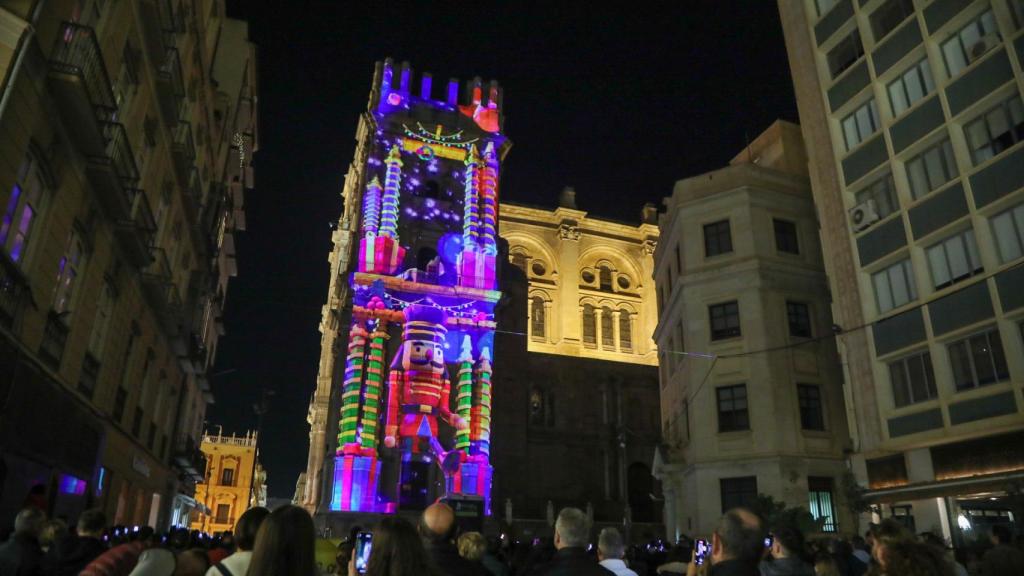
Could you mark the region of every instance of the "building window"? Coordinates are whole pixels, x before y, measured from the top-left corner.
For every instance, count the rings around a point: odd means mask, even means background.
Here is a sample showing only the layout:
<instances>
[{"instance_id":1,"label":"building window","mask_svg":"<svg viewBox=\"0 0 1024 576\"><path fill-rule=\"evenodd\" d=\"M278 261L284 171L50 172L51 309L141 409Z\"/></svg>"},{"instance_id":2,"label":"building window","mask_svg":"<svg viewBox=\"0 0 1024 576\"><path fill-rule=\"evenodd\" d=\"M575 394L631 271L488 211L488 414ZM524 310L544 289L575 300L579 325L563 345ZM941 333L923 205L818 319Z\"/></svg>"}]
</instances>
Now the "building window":
<instances>
[{"instance_id":1,"label":"building window","mask_svg":"<svg viewBox=\"0 0 1024 576\"><path fill-rule=\"evenodd\" d=\"M720 479L721 500L722 514L734 508L741 507L751 508L756 502L757 498L757 479L755 475L748 477L726 478Z\"/></svg>"},{"instance_id":2,"label":"building window","mask_svg":"<svg viewBox=\"0 0 1024 576\"><path fill-rule=\"evenodd\" d=\"M811 322L808 305L804 303L793 302L787 301L786 303L789 331L792 336L808 338L812 337Z\"/></svg>"},{"instance_id":3,"label":"building window","mask_svg":"<svg viewBox=\"0 0 1024 576\"><path fill-rule=\"evenodd\" d=\"M599 281L599 290L609 292L613 291L612 284L612 272L610 268L603 265L599 267L598 277Z\"/></svg>"},{"instance_id":4,"label":"building window","mask_svg":"<svg viewBox=\"0 0 1024 576\"><path fill-rule=\"evenodd\" d=\"M585 347L592 348L596 348L596 311L592 305L586 304L583 308L583 342Z\"/></svg>"},{"instance_id":5,"label":"building window","mask_svg":"<svg viewBox=\"0 0 1024 576\"><path fill-rule=\"evenodd\" d=\"M224 486L234 486L234 469L228 468L224 468L222 471L221 480L220 484Z\"/></svg>"},{"instance_id":6,"label":"building window","mask_svg":"<svg viewBox=\"0 0 1024 576\"><path fill-rule=\"evenodd\" d=\"M225 524L229 523L230 504L218 504L216 508L216 513L214 523L219 524Z\"/></svg>"},{"instance_id":7,"label":"building window","mask_svg":"<svg viewBox=\"0 0 1024 576\"><path fill-rule=\"evenodd\" d=\"M872 98L842 120L842 125L847 151L852 150L872 135L879 129L880 125L876 102Z\"/></svg>"},{"instance_id":8,"label":"building window","mask_svg":"<svg viewBox=\"0 0 1024 576\"><path fill-rule=\"evenodd\" d=\"M839 3L839 0L815 0L815 4L817 9L817 13L819 17L823 16L832 9L835 5Z\"/></svg>"},{"instance_id":9,"label":"building window","mask_svg":"<svg viewBox=\"0 0 1024 576\"><path fill-rule=\"evenodd\" d=\"M941 289L968 278L984 271L974 236L973 229L969 229L943 240L926 249L935 289Z\"/></svg>"},{"instance_id":10,"label":"building window","mask_svg":"<svg viewBox=\"0 0 1024 576\"><path fill-rule=\"evenodd\" d=\"M716 388L718 415L718 432L724 432L749 430L749 419L747 403L747 394L745 384L735 385Z\"/></svg>"},{"instance_id":11,"label":"building window","mask_svg":"<svg viewBox=\"0 0 1024 576\"><path fill-rule=\"evenodd\" d=\"M863 56L864 50L858 29L854 26L849 35L840 40L837 44L827 55L827 61L832 80L836 78Z\"/></svg>"},{"instance_id":12,"label":"building window","mask_svg":"<svg viewBox=\"0 0 1024 576\"><path fill-rule=\"evenodd\" d=\"M1001 262L1005 263L1020 258L1024 253L1024 204L1019 204L992 217L991 224L993 235L997 244Z\"/></svg>"},{"instance_id":13,"label":"building window","mask_svg":"<svg viewBox=\"0 0 1024 576\"><path fill-rule=\"evenodd\" d=\"M555 425L554 412L554 399L552 393L543 390L539 388L533 388L530 393L529 400L530 425L553 427Z\"/></svg>"},{"instance_id":14,"label":"building window","mask_svg":"<svg viewBox=\"0 0 1024 576\"><path fill-rule=\"evenodd\" d=\"M44 185L33 157L29 154L21 165L0 225L0 244L12 261L19 262L27 251L35 223L40 213L42 200L44 195Z\"/></svg>"},{"instance_id":15,"label":"building window","mask_svg":"<svg viewBox=\"0 0 1024 576\"><path fill-rule=\"evenodd\" d=\"M808 477L809 511L815 520L822 521L822 532L837 532L837 527L833 502L833 479L828 477Z\"/></svg>"},{"instance_id":16,"label":"building window","mask_svg":"<svg viewBox=\"0 0 1024 576\"><path fill-rule=\"evenodd\" d=\"M929 351L912 355L889 363L889 367L894 403L897 408L929 400L938 397L932 364Z\"/></svg>"},{"instance_id":17,"label":"building window","mask_svg":"<svg viewBox=\"0 0 1024 576\"><path fill-rule=\"evenodd\" d=\"M534 260L531 264L531 271L534 276L539 277L543 277L547 271L545 266L543 262L539 260Z\"/></svg>"},{"instance_id":18,"label":"building window","mask_svg":"<svg viewBox=\"0 0 1024 576\"><path fill-rule=\"evenodd\" d=\"M899 206L891 173L887 173L870 184L863 190L856 193L856 200L857 204L862 204L873 201L875 210L880 218L884 218L893 213L899 210Z\"/></svg>"},{"instance_id":19,"label":"building window","mask_svg":"<svg viewBox=\"0 0 1024 576\"><path fill-rule=\"evenodd\" d=\"M710 306L709 308L711 323L711 340L718 340L741 336L740 320L737 301L724 303Z\"/></svg>"},{"instance_id":20,"label":"building window","mask_svg":"<svg viewBox=\"0 0 1024 576\"><path fill-rule=\"evenodd\" d=\"M802 429L809 430L825 430L820 390L819 386L811 384L797 384L798 392L798 401L800 413L801 425Z\"/></svg>"},{"instance_id":21,"label":"building window","mask_svg":"<svg viewBox=\"0 0 1024 576\"><path fill-rule=\"evenodd\" d=\"M546 336L545 315L545 300L539 296L534 296L531 300L531 308L530 313L531 319L530 324L531 336L534 341L544 341Z\"/></svg>"},{"instance_id":22,"label":"building window","mask_svg":"<svg viewBox=\"0 0 1024 576\"><path fill-rule=\"evenodd\" d=\"M916 299L917 297L910 260L904 259L872 275L879 313L883 313L903 305Z\"/></svg>"},{"instance_id":23,"label":"building window","mask_svg":"<svg viewBox=\"0 0 1024 576\"><path fill-rule=\"evenodd\" d=\"M792 222L778 219L773 219L774 230L777 250L783 252L794 254L799 254L799 246L797 234L796 224Z\"/></svg>"},{"instance_id":24,"label":"building window","mask_svg":"<svg viewBox=\"0 0 1024 576\"><path fill-rule=\"evenodd\" d=\"M97 361L101 359L104 350L114 305L114 290L108 281L104 281L101 290L100 296L97 307L96 315L92 325L88 347L88 351Z\"/></svg>"},{"instance_id":25,"label":"building window","mask_svg":"<svg viewBox=\"0 0 1024 576\"><path fill-rule=\"evenodd\" d=\"M948 138L927 149L920 154L907 161L906 168L908 180L913 198L918 199L953 179L957 177L958 171L949 139Z\"/></svg>"},{"instance_id":26,"label":"building window","mask_svg":"<svg viewBox=\"0 0 1024 576\"><path fill-rule=\"evenodd\" d=\"M996 24L991 9L989 9L962 28L941 45L948 73L950 78L954 77L970 64L986 53L986 42L991 42L985 38L998 38Z\"/></svg>"},{"instance_id":27,"label":"building window","mask_svg":"<svg viewBox=\"0 0 1024 576\"><path fill-rule=\"evenodd\" d=\"M958 391L967 390L1009 379L1009 373L998 329L994 329L951 343L948 349L955 384Z\"/></svg>"},{"instance_id":28,"label":"building window","mask_svg":"<svg viewBox=\"0 0 1024 576\"><path fill-rule=\"evenodd\" d=\"M1015 23L1018 28L1024 27L1024 0L1010 0L1009 4L1013 13Z\"/></svg>"},{"instance_id":29,"label":"building window","mask_svg":"<svg viewBox=\"0 0 1024 576\"><path fill-rule=\"evenodd\" d=\"M71 301L74 295L74 290L84 258L84 246L77 231L72 230L65 253L58 262L57 282L54 295L53 309L57 314L69 311Z\"/></svg>"},{"instance_id":30,"label":"building window","mask_svg":"<svg viewBox=\"0 0 1024 576\"><path fill-rule=\"evenodd\" d=\"M709 257L732 252L730 225L729 220L723 220L713 223L704 225L705 256Z\"/></svg>"},{"instance_id":31,"label":"building window","mask_svg":"<svg viewBox=\"0 0 1024 576\"><path fill-rule=\"evenodd\" d=\"M601 311L601 329L602 333L601 338L603 349L610 350L614 350L614 318L612 310L605 306Z\"/></svg>"},{"instance_id":32,"label":"building window","mask_svg":"<svg viewBox=\"0 0 1024 576\"><path fill-rule=\"evenodd\" d=\"M121 422L124 414L127 397L127 392L123 387L119 386L116 392L112 412L112 417L114 421Z\"/></svg>"},{"instance_id":33,"label":"building window","mask_svg":"<svg viewBox=\"0 0 1024 576\"><path fill-rule=\"evenodd\" d=\"M134 415L131 430L133 436L141 440L141 433L143 418L143 411L141 407L136 407L134 411Z\"/></svg>"},{"instance_id":34,"label":"building window","mask_svg":"<svg viewBox=\"0 0 1024 576\"><path fill-rule=\"evenodd\" d=\"M619 310L619 330L620 350L624 352L632 352L632 319L630 312L626 310Z\"/></svg>"},{"instance_id":35,"label":"building window","mask_svg":"<svg viewBox=\"0 0 1024 576\"><path fill-rule=\"evenodd\" d=\"M924 58L910 68L888 85L888 91L894 117L898 116L926 96L934 91L934 85L929 65L928 59Z\"/></svg>"},{"instance_id":36,"label":"building window","mask_svg":"<svg viewBox=\"0 0 1024 576\"><path fill-rule=\"evenodd\" d=\"M870 23L875 41L879 41L900 24L909 16L914 13L914 9L912 0L887 0L874 11L869 17Z\"/></svg>"},{"instance_id":37,"label":"building window","mask_svg":"<svg viewBox=\"0 0 1024 576\"><path fill-rule=\"evenodd\" d=\"M1024 139L1024 106L1019 95L1015 95L989 110L973 121L966 124L965 131L973 162L977 165L999 154Z\"/></svg>"}]
</instances>

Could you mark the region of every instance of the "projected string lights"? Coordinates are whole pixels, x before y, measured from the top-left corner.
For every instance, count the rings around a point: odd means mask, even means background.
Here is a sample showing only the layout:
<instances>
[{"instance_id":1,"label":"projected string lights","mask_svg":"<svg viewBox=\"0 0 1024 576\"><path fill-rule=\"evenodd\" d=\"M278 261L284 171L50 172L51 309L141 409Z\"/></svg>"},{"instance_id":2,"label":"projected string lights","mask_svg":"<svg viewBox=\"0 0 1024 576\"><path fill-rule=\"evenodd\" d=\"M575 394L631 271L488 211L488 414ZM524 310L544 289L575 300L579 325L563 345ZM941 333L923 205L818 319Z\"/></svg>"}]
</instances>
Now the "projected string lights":
<instances>
[{"instance_id":1,"label":"projected string lights","mask_svg":"<svg viewBox=\"0 0 1024 576\"><path fill-rule=\"evenodd\" d=\"M397 70L390 59L378 67L370 109L374 126L368 132L369 152L362 161L362 191L357 269L349 277L352 306L342 387L339 431L330 504L331 511L394 513L401 508L418 508L435 496L480 500L489 514L492 471L490 462L491 382L495 324L494 307L500 296L496 277L498 196L501 161L510 144L501 133L500 88L492 81L485 102L479 78L466 85L467 104L460 104L458 81L448 82L443 100L432 100L430 75L424 75L418 93L411 92L412 72L406 63ZM444 493L431 495L430 476L443 475Z\"/></svg>"}]
</instances>

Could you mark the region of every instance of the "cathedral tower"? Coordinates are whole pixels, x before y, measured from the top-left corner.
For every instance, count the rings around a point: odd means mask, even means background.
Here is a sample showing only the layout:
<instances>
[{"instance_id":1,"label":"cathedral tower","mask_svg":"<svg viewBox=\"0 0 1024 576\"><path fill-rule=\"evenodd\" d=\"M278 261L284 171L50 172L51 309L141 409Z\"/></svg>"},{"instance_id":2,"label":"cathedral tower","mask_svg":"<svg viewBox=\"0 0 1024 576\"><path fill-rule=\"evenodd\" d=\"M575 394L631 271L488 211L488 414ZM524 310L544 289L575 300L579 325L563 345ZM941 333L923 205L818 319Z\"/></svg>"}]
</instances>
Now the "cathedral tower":
<instances>
[{"instance_id":1,"label":"cathedral tower","mask_svg":"<svg viewBox=\"0 0 1024 576\"><path fill-rule=\"evenodd\" d=\"M421 508L438 496L476 498L489 508L491 379L495 323L494 307L500 296L496 272L500 164L511 144L502 133L501 90L496 82L449 80L438 93L429 74L423 73L415 88L412 69L388 60L377 65L367 113L360 118L356 155L345 181L344 211L333 239L331 286L321 325L322 349L317 390L310 405L311 442L303 504L311 511L391 512Z\"/></svg>"}]
</instances>

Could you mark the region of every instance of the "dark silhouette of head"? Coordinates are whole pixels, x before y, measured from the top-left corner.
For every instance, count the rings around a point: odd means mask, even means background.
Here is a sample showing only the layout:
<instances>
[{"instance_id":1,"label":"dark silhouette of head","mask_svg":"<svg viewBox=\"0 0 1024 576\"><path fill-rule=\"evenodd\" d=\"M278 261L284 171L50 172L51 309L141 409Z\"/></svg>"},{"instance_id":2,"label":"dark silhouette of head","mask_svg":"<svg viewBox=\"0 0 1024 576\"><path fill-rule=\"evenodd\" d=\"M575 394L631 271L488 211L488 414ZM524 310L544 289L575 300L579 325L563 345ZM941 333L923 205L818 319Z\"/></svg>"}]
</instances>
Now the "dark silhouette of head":
<instances>
[{"instance_id":1,"label":"dark silhouette of head","mask_svg":"<svg viewBox=\"0 0 1024 576\"><path fill-rule=\"evenodd\" d=\"M317 572L315 561L315 546L316 534L312 518L303 508L291 505L281 507L270 513L259 528L253 550L253 555L247 576L315 576Z\"/></svg>"},{"instance_id":2,"label":"dark silhouette of head","mask_svg":"<svg viewBox=\"0 0 1024 576\"><path fill-rule=\"evenodd\" d=\"M400 517L385 517L378 523L373 531L371 552L367 565L366 576L427 576L435 573L432 562L425 549L420 535L412 524Z\"/></svg>"},{"instance_id":3,"label":"dark silhouette of head","mask_svg":"<svg viewBox=\"0 0 1024 576\"><path fill-rule=\"evenodd\" d=\"M79 536L86 537L100 538L106 527L107 521L106 517L102 510L98 509L91 509L85 511L79 516L76 527L77 532Z\"/></svg>"},{"instance_id":4,"label":"dark silhouette of head","mask_svg":"<svg viewBox=\"0 0 1024 576\"><path fill-rule=\"evenodd\" d=\"M1012 543L1013 539L1010 529L1004 525L993 525L991 528L991 538L994 545L1004 544L1008 545Z\"/></svg>"},{"instance_id":5,"label":"dark silhouette of head","mask_svg":"<svg viewBox=\"0 0 1024 576\"><path fill-rule=\"evenodd\" d=\"M253 549L259 529L266 518L270 515L270 511L263 507L253 507L243 513L236 524L234 532L234 540L239 550L248 551Z\"/></svg>"},{"instance_id":6,"label":"dark silhouette of head","mask_svg":"<svg viewBox=\"0 0 1024 576\"><path fill-rule=\"evenodd\" d=\"M764 538L766 534L760 517L748 509L742 508L735 508L726 512L721 518L713 536L712 549L712 564L731 559L738 560L746 564L755 565L761 558L764 548Z\"/></svg>"},{"instance_id":7,"label":"dark silhouette of head","mask_svg":"<svg viewBox=\"0 0 1024 576\"><path fill-rule=\"evenodd\" d=\"M429 506L424 510L419 527L420 534L424 539L433 544L445 542L451 543L456 535L457 527L454 510L446 504L438 502Z\"/></svg>"}]
</instances>

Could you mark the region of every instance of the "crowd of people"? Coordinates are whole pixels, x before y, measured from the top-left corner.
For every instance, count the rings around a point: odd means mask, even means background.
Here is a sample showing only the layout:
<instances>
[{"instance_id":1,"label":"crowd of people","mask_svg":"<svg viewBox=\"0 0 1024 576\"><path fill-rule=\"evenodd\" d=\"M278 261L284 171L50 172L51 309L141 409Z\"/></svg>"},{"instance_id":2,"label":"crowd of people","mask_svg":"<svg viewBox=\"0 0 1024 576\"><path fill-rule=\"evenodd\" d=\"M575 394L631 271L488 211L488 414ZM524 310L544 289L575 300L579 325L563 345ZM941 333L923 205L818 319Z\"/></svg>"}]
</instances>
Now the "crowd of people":
<instances>
[{"instance_id":1,"label":"crowd of people","mask_svg":"<svg viewBox=\"0 0 1024 576\"><path fill-rule=\"evenodd\" d=\"M316 561L317 536L312 517L303 508L285 505L273 511L257 507L241 515L233 532L210 537L200 532L178 529L159 535L150 527L108 526L104 514L96 509L83 512L72 530L61 520L49 520L38 508L27 508L18 514L12 535L0 547L0 576L368 576L670 576L674 574L722 576L1024 576L1024 552L1012 544L1010 531L1001 525L991 529L992 548L967 566L957 561L942 539L933 534L915 535L892 518L872 527L862 538L807 541L794 525L767 526L757 514L740 507L726 512L712 533L698 544L686 537L670 547L659 541L643 546L628 546L616 528L601 529L593 543L591 522L585 513L573 507L561 510L554 525L554 538L520 542L460 531L455 512L444 503L435 503L425 510L416 525L399 516L381 518L374 527L365 567L356 568L357 528L338 545L334 564L325 568Z\"/></svg>"}]
</instances>

